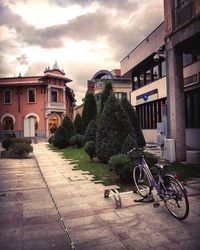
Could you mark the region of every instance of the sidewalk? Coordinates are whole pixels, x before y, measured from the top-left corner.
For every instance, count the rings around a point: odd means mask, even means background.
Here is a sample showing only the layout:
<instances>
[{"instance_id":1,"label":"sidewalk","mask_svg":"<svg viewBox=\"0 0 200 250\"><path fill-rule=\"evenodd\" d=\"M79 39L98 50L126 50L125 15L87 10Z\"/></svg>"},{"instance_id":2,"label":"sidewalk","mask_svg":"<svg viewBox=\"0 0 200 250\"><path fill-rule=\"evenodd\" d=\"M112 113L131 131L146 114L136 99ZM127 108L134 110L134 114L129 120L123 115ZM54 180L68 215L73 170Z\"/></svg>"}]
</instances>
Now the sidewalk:
<instances>
[{"instance_id":1,"label":"sidewalk","mask_svg":"<svg viewBox=\"0 0 200 250\"><path fill-rule=\"evenodd\" d=\"M67 249L72 249L73 244L76 249L86 250L89 249L110 249L195 249L199 249L200 241L199 234L200 236L200 183L188 183L188 190L190 195L189 199L190 205L190 212L189 216L186 220L181 222L172 217L168 212L162 203L159 208L154 209L150 203L134 203L133 200L138 195L131 193L122 194L122 208L116 210L113 198L106 199L102 196L104 188L102 184L94 184L91 180L91 176L80 170L73 170L73 165L68 164L71 162L62 158L59 153L50 151L47 147L47 143L42 142L33 145L35 157L23 160L5 159L0 159L0 249L22 249L26 250L33 249L41 250L54 249L58 250Z\"/></svg>"}]
</instances>

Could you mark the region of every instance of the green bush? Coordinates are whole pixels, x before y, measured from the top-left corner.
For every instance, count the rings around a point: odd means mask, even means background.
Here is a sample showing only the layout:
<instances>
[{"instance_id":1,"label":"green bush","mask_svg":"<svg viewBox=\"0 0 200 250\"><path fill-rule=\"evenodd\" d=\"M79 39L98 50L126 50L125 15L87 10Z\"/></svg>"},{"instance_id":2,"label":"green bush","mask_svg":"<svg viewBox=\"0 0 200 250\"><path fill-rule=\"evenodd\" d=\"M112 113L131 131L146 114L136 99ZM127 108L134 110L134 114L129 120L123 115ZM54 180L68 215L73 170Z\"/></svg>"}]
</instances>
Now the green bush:
<instances>
[{"instance_id":1,"label":"green bush","mask_svg":"<svg viewBox=\"0 0 200 250\"><path fill-rule=\"evenodd\" d=\"M151 167L158 162L158 157L155 155L151 153L147 152L139 151L141 152L133 152L128 155L131 160L132 164L135 165L139 164L141 161L142 155L144 154L145 159L149 167Z\"/></svg>"},{"instance_id":2,"label":"green bush","mask_svg":"<svg viewBox=\"0 0 200 250\"><path fill-rule=\"evenodd\" d=\"M84 137L83 143L85 144L87 141L94 141L95 143L96 139L96 135L97 125L95 121L93 120L91 120L88 125L85 132Z\"/></svg>"},{"instance_id":3,"label":"green bush","mask_svg":"<svg viewBox=\"0 0 200 250\"><path fill-rule=\"evenodd\" d=\"M70 138L70 145L77 148L81 148L83 145L83 135L77 134L76 134Z\"/></svg>"},{"instance_id":4,"label":"green bush","mask_svg":"<svg viewBox=\"0 0 200 250\"><path fill-rule=\"evenodd\" d=\"M7 151L13 144L18 143L24 143L31 144L32 142L32 140L27 138L17 138L13 137L11 138L6 138L6 139L2 141L2 147L6 149Z\"/></svg>"},{"instance_id":5,"label":"green bush","mask_svg":"<svg viewBox=\"0 0 200 250\"><path fill-rule=\"evenodd\" d=\"M85 152L89 155L91 160L93 160L93 159L96 155L96 149L94 141L87 141L84 147Z\"/></svg>"},{"instance_id":6,"label":"green bush","mask_svg":"<svg viewBox=\"0 0 200 250\"><path fill-rule=\"evenodd\" d=\"M74 121L74 126L77 134L84 135L85 129L83 120L81 116L79 115L81 114L77 114Z\"/></svg>"},{"instance_id":7,"label":"green bush","mask_svg":"<svg viewBox=\"0 0 200 250\"><path fill-rule=\"evenodd\" d=\"M87 128L88 124L89 124L90 120L95 120L97 115L97 106L95 98L93 94L94 93L87 93L85 97L83 109L82 118L83 119L85 128Z\"/></svg>"},{"instance_id":8,"label":"green bush","mask_svg":"<svg viewBox=\"0 0 200 250\"><path fill-rule=\"evenodd\" d=\"M54 139L54 135L53 135L51 136L50 136L48 140L49 144L53 144Z\"/></svg>"},{"instance_id":9,"label":"green bush","mask_svg":"<svg viewBox=\"0 0 200 250\"><path fill-rule=\"evenodd\" d=\"M117 155L112 156L108 162L109 169L113 171L118 175L120 176L121 181L128 183L132 183L133 181L133 173L134 165L131 164L131 160L130 159L127 155L119 154Z\"/></svg>"},{"instance_id":10,"label":"green bush","mask_svg":"<svg viewBox=\"0 0 200 250\"><path fill-rule=\"evenodd\" d=\"M9 150L14 157L21 158L25 158L27 157L29 153L33 151L33 148L30 144L26 143L19 142L17 143L12 144L12 145L9 149Z\"/></svg>"},{"instance_id":11,"label":"green bush","mask_svg":"<svg viewBox=\"0 0 200 250\"><path fill-rule=\"evenodd\" d=\"M121 101L123 107L129 118L134 129L136 140L139 147L144 147L146 144L145 140L141 127L137 114L135 110L127 99L123 99L122 102Z\"/></svg>"},{"instance_id":12,"label":"green bush","mask_svg":"<svg viewBox=\"0 0 200 250\"><path fill-rule=\"evenodd\" d=\"M124 141L122 147L121 153L124 154L125 154L129 151L134 148L137 148L138 146L136 140L129 134Z\"/></svg>"},{"instance_id":13,"label":"green bush","mask_svg":"<svg viewBox=\"0 0 200 250\"><path fill-rule=\"evenodd\" d=\"M75 129L74 125L71 120L68 116L65 116L62 122L61 126L63 126L65 128L68 135L69 140L74 134L75 136Z\"/></svg>"},{"instance_id":14,"label":"green bush","mask_svg":"<svg viewBox=\"0 0 200 250\"><path fill-rule=\"evenodd\" d=\"M69 133L67 133L67 131L63 126L59 126L56 131L54 135L53 145L56 147L58 147L60 149L64 148L68 146L69 146L69 139L70 141Z\"/></svg>"},{"instance_id":15,"label":"green bush","mask_svg":"<svg viewBox=\"0 0 200 250\"><path fill-rule=\"evenodd\" d=\"M133 128L128 117L128 116L117 99L112 95L111 95L106 103L100 118L97 130L96 139L96 148L97 156L101 162L106 163L107 163L111 156L121 153L122 145L123 142L128 135L129 134L133 134L134 132Z\"/></svg>"}]
</instances>

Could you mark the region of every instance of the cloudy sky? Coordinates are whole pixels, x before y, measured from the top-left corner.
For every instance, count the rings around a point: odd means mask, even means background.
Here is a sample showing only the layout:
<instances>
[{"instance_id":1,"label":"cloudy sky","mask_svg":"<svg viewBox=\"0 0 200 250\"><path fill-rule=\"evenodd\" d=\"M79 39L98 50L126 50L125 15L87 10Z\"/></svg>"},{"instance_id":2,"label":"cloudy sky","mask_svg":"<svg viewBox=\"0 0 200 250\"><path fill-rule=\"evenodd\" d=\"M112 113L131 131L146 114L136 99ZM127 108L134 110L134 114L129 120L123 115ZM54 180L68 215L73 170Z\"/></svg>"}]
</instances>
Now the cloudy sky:
<instances>
[{"instance_id":1,"label":"cloudy sky","mask_svg":"<svg viewBox=\"0 0 200 250\"><path fill-rule=\"evenodd\" d=\"M64 69L66 76L73 80L69 85L75 92L78 105L86 92L87 81L99 70L104 69L111 70L116 68L120 68L120 61L140 42L163 21L163 0L0 0L0 77L18 76L20 71L22 75L42 75L45 68L48 66L52 67L56 59L61 69Z\"/></svg>"}]
</instances>

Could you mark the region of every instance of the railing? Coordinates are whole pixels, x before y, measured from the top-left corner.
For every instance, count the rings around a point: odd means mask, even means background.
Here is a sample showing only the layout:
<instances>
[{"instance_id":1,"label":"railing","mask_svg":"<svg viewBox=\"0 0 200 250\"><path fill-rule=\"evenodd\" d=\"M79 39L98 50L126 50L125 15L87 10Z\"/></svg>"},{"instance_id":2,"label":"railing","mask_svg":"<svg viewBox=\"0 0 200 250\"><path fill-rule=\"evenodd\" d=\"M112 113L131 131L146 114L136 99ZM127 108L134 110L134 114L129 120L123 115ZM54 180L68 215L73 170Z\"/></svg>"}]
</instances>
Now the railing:
<instances>
[{"instance_id":1,"label":"railing","mask_svg":"<svg viewBox=\"0 0 200 250\"><path fill-rule=\"evenodd\" d=\"M56 109L54 108L61 109L65 109L65 103L61 102L47 102L45 106L45 108L49 108L49 109L53 108Z\"/></svg>"}]
</instances>

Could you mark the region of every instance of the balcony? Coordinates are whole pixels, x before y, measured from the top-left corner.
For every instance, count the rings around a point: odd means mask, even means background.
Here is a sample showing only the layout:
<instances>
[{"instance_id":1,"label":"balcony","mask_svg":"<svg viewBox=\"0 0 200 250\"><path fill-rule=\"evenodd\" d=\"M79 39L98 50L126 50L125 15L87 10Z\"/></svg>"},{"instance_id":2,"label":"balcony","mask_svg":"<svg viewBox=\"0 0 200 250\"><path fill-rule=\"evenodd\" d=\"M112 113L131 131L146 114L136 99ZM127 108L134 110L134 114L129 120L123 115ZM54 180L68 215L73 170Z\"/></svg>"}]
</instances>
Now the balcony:
<instances>
[{"instance_id":1,"label":"balcony","mask_svg":"<svg viewBox=\"0 0 200 250\"><path fill-rule=\"evenodd\" d=\"M61 110L65 110L66 108L65 107L65 103L61 102L47 102L45 105L45 109L52 109Z\"/></svg>"}]
</instances>

